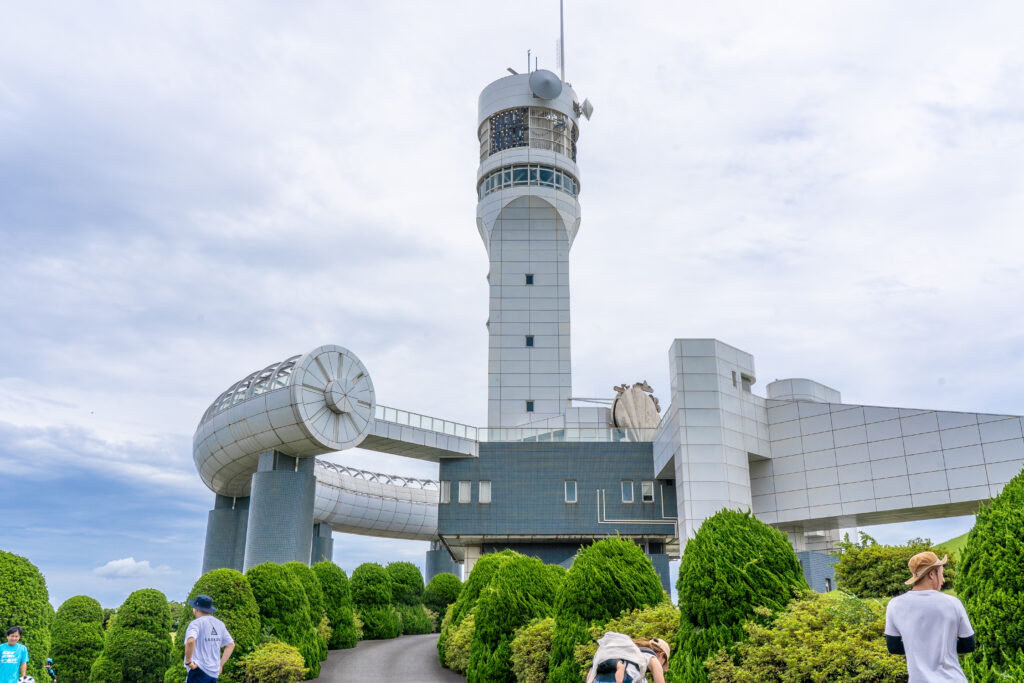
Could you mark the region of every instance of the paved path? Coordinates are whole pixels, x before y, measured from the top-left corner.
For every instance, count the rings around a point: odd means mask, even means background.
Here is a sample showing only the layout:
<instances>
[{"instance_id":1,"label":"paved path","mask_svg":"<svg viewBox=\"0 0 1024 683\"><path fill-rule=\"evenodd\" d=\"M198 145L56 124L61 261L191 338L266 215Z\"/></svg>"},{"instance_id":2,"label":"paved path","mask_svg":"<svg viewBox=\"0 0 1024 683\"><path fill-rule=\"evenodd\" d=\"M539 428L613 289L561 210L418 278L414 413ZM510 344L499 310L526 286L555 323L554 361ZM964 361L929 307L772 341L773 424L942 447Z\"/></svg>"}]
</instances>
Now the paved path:
<instances>
[{"instance_id":1,"label":"paved path","mask_svg":"<svg viewBox=\"0 0 1024 683\"><path fill-rule=\"evenodd\" d=\"M317 680L324 683L446 683L450 682L465 683L465 678L440 666L436 646L438 634L407 636L389 640L373 640L359 642L355 648L331 651L327 660L323 663L320 676Z\"/></svg>"}]
</instances>

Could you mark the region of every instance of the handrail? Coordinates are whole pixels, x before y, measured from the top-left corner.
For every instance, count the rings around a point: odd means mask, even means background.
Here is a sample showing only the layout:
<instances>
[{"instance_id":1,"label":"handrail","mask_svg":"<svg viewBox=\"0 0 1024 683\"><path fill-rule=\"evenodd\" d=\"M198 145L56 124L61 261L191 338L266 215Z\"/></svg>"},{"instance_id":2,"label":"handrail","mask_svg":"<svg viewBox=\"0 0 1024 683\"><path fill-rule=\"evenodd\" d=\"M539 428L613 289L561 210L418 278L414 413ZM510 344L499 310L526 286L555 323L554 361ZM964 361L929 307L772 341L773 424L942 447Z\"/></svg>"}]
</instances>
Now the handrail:
<instances>
[{"instance_id":1,"label":"handrail","mask_svg":"<svg viewBox=\"0 0 1024 683\"><path fill-rule=\"evenodd\" d=\"M438 480L421 479L375 472L354 468L318 459L315 464L348 476L374 482L412 488L431 488L440 489Z\"/></svg>"}]
</instances>

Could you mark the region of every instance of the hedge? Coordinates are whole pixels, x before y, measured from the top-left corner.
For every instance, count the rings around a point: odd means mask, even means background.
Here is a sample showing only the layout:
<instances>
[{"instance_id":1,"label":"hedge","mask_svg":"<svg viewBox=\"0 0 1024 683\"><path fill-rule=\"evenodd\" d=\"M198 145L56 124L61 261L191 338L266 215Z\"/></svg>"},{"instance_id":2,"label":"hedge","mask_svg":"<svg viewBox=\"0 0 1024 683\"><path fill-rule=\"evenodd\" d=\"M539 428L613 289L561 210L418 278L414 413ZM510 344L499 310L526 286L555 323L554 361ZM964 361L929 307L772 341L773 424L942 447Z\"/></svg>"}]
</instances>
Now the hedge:
<instances>
[{"instance_id":1,"label":"hedge","mask_svg":"<svg viewBox=\"0 0 1024 683\"><path fill-rule=\"evenodd\" d=\"M216 609L215 616L223 622L235 643L235 649L219 678L223 683L240 683L244 680L240 668L240 660L254 650L261 640L262 630L259 608L251 587L245 575L233 569L221 568L206 573L197 580L188 595L186 602L180 609L171 663L164 676L164 683L184 683L187 672L183 666L185 634L188 625L195 616L187 601L201 594L210 596Z\"/></svg>"},{"instance_id":2,"label":"hedge","mask_svg":"<svg viewBox=\"0 0 1024 683\"><path fill-rule=\"evenodd\" d=\"M392 600L394 605L419 605L423 603L424 582L420 570L413 564L409 562L391 562L385 568L392 580Z\"/></svg>"},{"instance_id":3,"label":"hedge","mask_svg":"<svg viewBox=\"0 0 1024 683\"><path fill-rule=\"evenodd\" d=\"M401 635L414 635L432 633L434 630L434 621L430 613L421 605L398 605L396 608L399 614L401 622Z\"/></svg>"},{"instance_id":4,"label":"hedge","mask_svg":"<svg viewBox=\"0 0 1024 683\"><path fill-rule=\"evenodd\" d=\"M317 632L316 642L320 661L324 661L327 657L329 632L325 635L321 633L320 626L325 615L323 589L318 578L308 565L298 562L289 562L281 565L294 575L302 585L309 603L310 620Z\"/></svg>"},{"instance_id":5,"label":"hedge","mask_svg":"<svg viewBox=\"0 0 1024 683\"><path fill-rule=\"evenodd\" d=\"M142 589L131 593L119 609L117 615L106 634L101 655L94 661L90 676L90 683L151 683L162 680L170 664L171 650L170 626L171 619L166 597L160 591L153 589Z\"/></svg>"},{"instance_id":6,"label":"hedge","mask_svg":"<svg viewBox=\"0 0 1024 683\"><path fill-rule=\"evenodd\" d=\"M453 671L460 674L465 675L469 667L473 634L475 627L475 612L471 610L458 625L451 627L445 653L445 658L441 663Z\"/></svg>"},{"instance_id":7,"label":"hedge","mask_svg":"<svg viewBox=\"0 0 1024 683\"><path fill-rule=\"evenodd\" d=\"M658 576L648 557L636 543L628 539L610 538L595 542L580 551L567 573L556 600L556 627L549 664L550 680L554 683L577 683L581 677L575 658L576 646L590 642L588 627L595 623L602 624L628 610L656 605L666 598Z\"/></svg>"},{"instance_id":8,"label":"hedge","mask_svg":"<svg viewBox=\"0 0 1024 683\"><path fill-rule=\"evenodd\" d=\"M28 674L41 680L44 675L43 664L51 654L51 631L53 612L44 578L37 568L24 557L0 550L0 624L5 628L16 625L24 629L20 642L28 648L30 659L27 669Z\"/></svg>"},{"instance_id":9,"label":"hedge","mask_svg":"<svg viewBox=\"0 0 1024 683\"><path fill-rule=\"evenodd\" d=\"M965 606L975 631L978 650L970 659L978 664L973 668L994 670L1024 668L1024 560L1024 471L1008 482L998 496L979 510L975 524L963 549L957 591Z\"/></svg>"},{"instance_id":10,"label":"hedge","mask_svg":"<svg viewBox=\"0 0 1024 683\"><path fill-rule=\"evenodd\" d=\"M481 592L475 608L476 624L472 638L471 653L467 677L468 683L515 683L511 662L511 642L517 629L528 624L535 617L551 616L556 595L561 586L561 575L547 570L542 560L512 552L497 568L488 584Z\"/></svg>"},{"instance_id":11,"label":"hedge","mask_svg":"<svg viewBox=\"0 0 1024 683\"><path fill-rule=\"evenodd\" d=\"M252 589L260 614L263 631L280 640L297 648L302 655L311 678L319 676L321 662L319 637L310 615L309 602L305 589L297 576L282 565L266 562L250 568L245 575Z\"/></svg>"},{"instance_id":12,"label":"hedge","mask_svg":"<svg viewBox=\"0 0 1024 683\"><path fill-rule=\"evenodd\" d=\"M243 683L295 683L304 679L308 672L302 655L296 648L283 642L275 641L262 644L240 662L239 668Z\"/></svg>"},{"instance_id":13,"label":"hedge","mask_svg":"<svg viewBox=\"0 0 1024 683\"><path fill-rule=\"evenodd\" d=\"M469 613L475 606L482 590L487 586L500 565L514 554L510 549L501 552L485 554L478 559L462 587L458 597L449 607L441 628L441 632L437 645L440 663L447 666L448 656L446 650L453 630L458 628Z\"/></svg>"},{"instance_id":14,"label":"hedge","mask_svg":"<svg viewBox=\"0 0 1024 683\"><path fill-rule=\"evenodd\" d=\"M331 635L328 645L329 649L353 648L359 639L354 622L351 592L348 578L344 570L332 562L324 560L315 564L312 569L320 581L324 598L324 606L331 628Z\"/></svg>"},{"instance_id":15,"label":"hedge","mask_svg":"<svg viewBox=\"0 0 1024 683\"><path fill-rule=\"evenodd\" d=\"M547 679L550 652L555 628L555 619L549 616L535 619L525 626L517 630L510 644L511 652L511 664L517 683L544 683Z\"/></svg>"},{"instance_id":16,"label":"hedge","mask_svg":"<svg viewBox=\"0 0 1024 683\"><path fill-rule=\"evenodd\" d=\"M89 596L79 595L67 599L58 609L54 619L52 631L52 655L56 669L60 674L60 683L88 683L92 665L102 652L104 642L103 619L103 610L99 602Z\"/></svg>"},{"instance_id":17,"label":"hedge","mask_svg":"<svg viewBox=\"0 0 1024 683\"><path fill-rule=\"evenodd\" d=\"M434 627L435 632L440 630L440 620L446 612L448 605L452 604L458 597L462 587L462 583L458 577L449 573L442 573L433 577L424 590L423 599L424 605L430 610L440 615Z\"/></svg>"},{"instance_id":18,"label":"hedge","mask_svg":"<svg viewBox=\"0 0 1024 683\"><path fill-rule=\"evenodd\" d=\"M390 575L381 565L374 563L364 563L354 570L350 583L354 607L362 622L362 631L364 639L385 639L394 638L401 634L401 617L392 604L393 596L392 588L393 582Z\"/></svg>"},{"instance_id":19,"label":"hedge","mask_svg":"<svg viewBox=\"0 0 1024 683\"><path fill-rule=\"evenodd\" d=\"M751 621L744 625L748 640L737 645L733 654L722 650L706 662L711 683L779 683L793 681L837 682L856 681L884 683L904 683L907 679L906 658L888 654L884 638L885 600L855 598L840 591L823 594L808 591L794 601L767 626ZM758 608L767 616L765 608Z\"/></svg>"},{"instance_id":20,"label":"hedge","mask_svg":"<svg viewBox=\"0 0 1024 683\"><path fill-rule=\"evenodd\" d=\"M879 544L871 537L861 531L861 540L858 544L847 540L839 543L839 560L835 567L837 587L860 598L880 597L894 597L907 591L905 580L910 577L908 565L910 558L918 553L932 550L941 558L944 552L935 548L928 539L912 539L904 545L894 546ZM947 589L953 587L957 570L957 558L951 555L944 571Z\"/></svg>"},{"instance_id":21,"label":"hedge","mask_svg":"<svg viewBox=\"0 0 1024 683\"><path fill-rule=\"evenodd\" d=\"M670 666L672 681L705 681L708 676L703 662L713 653L745 638L743 623L755 617L755 609L762 607L774 612L782 611L794 596L794 591L808 589L799 562L787 537L746 512L723 510L704 521L694 538L688 542L680 562L677 589L681 614L680 626Z\"/></svg>"}]
</instances>

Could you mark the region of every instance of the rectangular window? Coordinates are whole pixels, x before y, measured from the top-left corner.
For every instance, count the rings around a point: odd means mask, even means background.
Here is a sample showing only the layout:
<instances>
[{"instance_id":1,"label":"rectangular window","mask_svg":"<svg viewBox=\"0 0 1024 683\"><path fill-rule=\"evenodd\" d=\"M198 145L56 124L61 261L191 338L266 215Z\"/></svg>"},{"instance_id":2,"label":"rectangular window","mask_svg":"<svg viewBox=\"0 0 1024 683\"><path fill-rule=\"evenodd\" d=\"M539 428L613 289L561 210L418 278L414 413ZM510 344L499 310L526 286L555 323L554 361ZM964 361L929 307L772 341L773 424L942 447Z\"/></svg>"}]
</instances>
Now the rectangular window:
<instances>
[{"instance_id":1,"label":"rectangular window","mask_svg":"<svg viewBox=\"0 0 1024 683\"><path fill-rule=\"evenodd\" d=\"M525 343L526 347L533 347L534 345L534 336L532 335L527 335L525 338Z\"/></svg>"},{"instance_id":2,"label":"rectangular window","mask_svg":"<svg viewBox=\"0 0 1024 683\"><path fill-rule=\"evenodd\" d=\"M751 392L753 382L754 382L753 378L741 374L742 390L746 392Z\"/></svg>"},{"instance_id":3,"label":"rectangular window","mask_svg":"<svg viewBox=\"0 0 1024 683\"><path fill-rule=\"evenodd\" d=\"M622 503L633 503L634 499L633 480L623 480L621 483Z\"/></svg>"},{"instance_id":4,"label":"rectangular window","mask_svg":"<svg viewBox=\"0 0 1024 683\"><path fill-rule=\"evenodd\" d=\"M526 403L526 412L534 412L535 401L531 400L527 400Z\"/></svg>"},{"instance_id":5,"label":"rectangular window","mask_svg":"<svg viewBox=\"0 0 1024 683\"><path fill-rule=\"evenodd\" d=\"M577 503L577 482L574 480L567 480L564 482L565 492L565 503Z\"/></svg>"},{"instance_id":6,"label":"rectangular window","mask_svg":"<svg viewBox=\"0 0 1024 683\"><path fill-rule=\"evenodd\" d=\"M831 578L826 577L825 580L826 588L826 592L830 592L833 590L832 586L832 582Z\"/></svg>"},{"instance_id":7,"label":"rectangular window","mask_svg":"<svg viewBox=\"0 0 1024 683\"><path fill-rule=\"evenodd\" d=\"M445 504L450 503L451 483L450 481L440 481L440 503Z\"/></svg>"},{"instance_id":8,"label":"rectangular window","mask_svg":"<svg viewBox=\"0 0 1024 683\"><path fill-rule=\"evenodd\" d=\"M458 502L462 504L471 503L471 491L472 489L470 481L459 481L459 498Z\"/></svg>"},{"instance_id":9,"label":"rectangular window","mask_svg":"<svg viewBox=\"0 0 1024 683\"><path fill-rule=\"evenodd\" d=\"M534 274L526 274L525 277L525 284L528 285L533 285L534 283Z\"/></svg>"},{"instance_id":10,"label":"rectangular window","mask_svg":"<svg viewBox=\"0 0 1024 683\"><path fill-rule=\"evenodd\" d=\"M641 481L641 494L643 503L654 503L654 481Z\"/></svg>"},{"instance_id":11,"label":"rectangular window","mask_svg":"<svg viewBox=\"0 0 1024 683\"><path fill-rule=\"evenodd\" d=\"M479 481L479 491L478 502L482 504L489 504L491 501L491 481Z\"/></svg>"}]
</instances>

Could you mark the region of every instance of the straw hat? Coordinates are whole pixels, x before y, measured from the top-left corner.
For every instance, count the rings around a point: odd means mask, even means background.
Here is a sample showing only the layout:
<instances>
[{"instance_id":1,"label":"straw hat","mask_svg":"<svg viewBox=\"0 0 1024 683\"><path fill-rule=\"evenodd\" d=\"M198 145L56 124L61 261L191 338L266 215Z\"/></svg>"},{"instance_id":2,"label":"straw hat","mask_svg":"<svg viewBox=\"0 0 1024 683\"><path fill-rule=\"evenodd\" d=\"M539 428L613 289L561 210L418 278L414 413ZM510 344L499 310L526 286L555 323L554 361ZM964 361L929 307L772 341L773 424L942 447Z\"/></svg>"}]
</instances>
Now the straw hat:
<instances>
[{"instance_id":1,"label":"straw hat","mask_svg":"<svg viewBox=\"0 0 1024 683\"><path fill-rule=\"evenodd\" d=\"M666 656L666 660L670 658L671 652L670 645L665 640L658 638L651 638L649 641L653 649L663 652Z\"/></svg>"},{"instance_id":2,"label":"straw hat","mask_svg":"<svg viewBox=\"0 0 1024 683\"><path fill-rule=\"evenodd\" d=\"M947 563L948 555L944 556L941 561L934 552L926 551L915 555L909 560L908 565L909 569L913 576L904 582L908 585L914 585L932 568L938 566L943 566Z\"/></svg>"}]
</instances>

